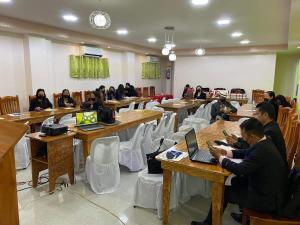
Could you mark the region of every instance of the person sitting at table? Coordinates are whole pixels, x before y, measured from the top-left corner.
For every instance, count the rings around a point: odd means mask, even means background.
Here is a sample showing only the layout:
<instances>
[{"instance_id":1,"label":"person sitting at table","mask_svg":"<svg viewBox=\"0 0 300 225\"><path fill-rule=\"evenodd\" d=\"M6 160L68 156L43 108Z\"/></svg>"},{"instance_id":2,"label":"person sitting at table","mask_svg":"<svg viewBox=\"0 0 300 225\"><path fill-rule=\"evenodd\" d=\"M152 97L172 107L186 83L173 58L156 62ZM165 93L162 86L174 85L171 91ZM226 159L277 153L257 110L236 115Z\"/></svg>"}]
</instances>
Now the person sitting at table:
<instances>
[{"instance_id":1,"label":"person sitting at table","mask_svg":"<svg viewBox=\"0 0 300 225\"><path fill-rule=\"evenodd\" d=\"M131 84L127 82L125 85L124 92L124 96L131 97L129 95L129 91Z\"/></svg>"},{"instance_id":2,"label":"person sitting at table","mask_svg":"<svg viewBox=\"0 0 300 225\"><path fill-rule=\"evenodd\" d=\"M274 108L272 104L265 102L261 102L263 103L259 103L256 107L256 111L254 113L254 117L261 122L264 128L264 133L266 137L270 138L276 147L286 165L288 169L288 165L286 151L286 145L281 131L279 126L275 120L274 122L275 112ZM238 138L234 135L229 135L231 136L226 137L226 139L228 143L229 144L235 148L240 149L247 149L250 147L248 143L244 140L242 138ZM231 213L231 215L235 221L240 222L242 222L242 213Z\"/></svg>"},{"instance_id":3,"label":"person sitting at table","mask_svg":"<svg viewBox=\"0 0 300 225\"><path fill-rule=\"evenodd\" d=\"M70 96L69 90L68 89L64 89L62 92L62 96L58 99L58 106L61 107L76 107L76 104L74 100Z\"/></svg>"},{"instance_id":4,"label":"person sitting at table","mask_svg":"<svg viewBox=\"0 0 300 225\"><path fill-rule=\"evenodd\" d=\"M116 93L115 88L112 86L111 85L107 92L107 100L111 100L115 99Z\"/></svg>"},{"instance_id":5,"label":"person sitting at table","mask_svg":"<svg viewBox=\"0 0 300 225\"><path fill-rule=\"evenodd\" d=\"M46 96L44 89L38 89L36 92L35 98L31 100L30 104L29 111L40 111L48 108L52 108L53 107L52 104Z\"/></svg>"},{"instance_id":6,"label":"person sitting at table","mask_svg":"<svg viewBox=\"0 0 300 225\"><path fill-rule=\"evenodd\" d=\"M82 109L86 111L94 111L94 110L96 111L101 107L103 106L96 97L96 93L94 92L92 92L88 100L82 103L80 107Z\"/></svg>"},{"instance_id":7,"label":"person sitting at table","mask_svg":"<svg viewBox=\"0 0 300 225\"><path fill-rule=\"evenodd\" d=\"M201 86L199 84L196 88L196 91L194 95L194 98L199 99L204 99L205 100L206 99L206 95L203 91Z\"/></svg>"},{"instance_id":8,"label":"person sitting at table","mask_svg":"<svg viewBox=\"0 0 300 225\"><path fill-rule=\"evenodd\" d=\"M124 87L121 83L118 87L117 91L116 92L116 98L117 100L121 100L124 99L125 96L124 91Z\"/></svg>"},{"instance_id":9,"label":"person sitting at table","mask_svg":"<svg viewBox=\"0 0 300 225\"><path fill-rule=\"evenodd\" d=\"M236 175L245 177L244 182L231 182L231 186L225 186L223 212L226 208L228 203L238 204L244 208L252 209L264 213L279 214L282 210L283 205L287 197L288 183L288 171L282 158L272 141L265 136L263 126L256 118L250 118L242 123L240 126L241 134L243 138L251 146L246 150L240 150L226 151L221 149L215 148L210 149L211 154L215 157L223 168ZM192 221L191 225L212 225L212 206L204 222L200 222ZM230 160L230 158L236 158L243 159L242 163L236 163Z\"/></svg>"},{"instance_id":10,"label":"person sitting at table","mask_svg":"<svg viewBox=\"0 0 300 225\"><path fill-rule=\"evenodd\" d=\"M183 98L190 99L194 97L194 89L189 86L191 85L187 84L184 89L182 96Z\"/></svg>"},{"instance_id":11,"label":"person sitting at table","mask_svg":"<svg viewBox=\"0 0 300 225\"><path fill-rule=\"evenodd\" d=\"M102 85L98 88L100 89L96 89L96 95L97 101L98 101L103 105L106 100L106 94L105 87L106 86Z\"/></svg>"},{"instance_id":12,"label":"person sitting at table","mask_svg":"<svg viewBox=\"0 0 300 225\"><path fill-rule=\"evenodd\" d=\"M277 95L275 98L275 100L278 106L286 107L290 107L291 109L291 105L286 99L283 95Z\"/></svg>"},{"instance_id":13,"label":"person sitting at table","mask_svg":"<svg viewBox=\"0 0 300 225\"><path fill-rule=\"evenodd\" d=\"M229 120L229 114L232 113L236 113L237 111L237 110L231 103L226 100L226 95L220 94L219 100L211 106L211 120L210 122L212 123L219 119L228 120Z\"/></svg>"},{"instance_id":14,"label":"person sitting at table","mask_svg":"<svg viewBox=\"0 0 300 225\"><path fill-rule=\"evenodd\" d=\"M136 97L137 95L136 91L133 85L129 85L131 86L129 87L127 96L130 97Z\"/></svg>"},{"instance_id":15,"label":"person sitting at table","mask_svg":"<svg viewBox=\"0 0 300 225\"><path fill-rule=\"evenodd\" d=\"M279 107L277 104L276 100L275 99L275 92L273 91L267 91L266 93L265 91L264 97L264 101L267 102L271 103L273 106L275 110L275 119L277 122L277 119Z\"/></svg>"}]
</instances>

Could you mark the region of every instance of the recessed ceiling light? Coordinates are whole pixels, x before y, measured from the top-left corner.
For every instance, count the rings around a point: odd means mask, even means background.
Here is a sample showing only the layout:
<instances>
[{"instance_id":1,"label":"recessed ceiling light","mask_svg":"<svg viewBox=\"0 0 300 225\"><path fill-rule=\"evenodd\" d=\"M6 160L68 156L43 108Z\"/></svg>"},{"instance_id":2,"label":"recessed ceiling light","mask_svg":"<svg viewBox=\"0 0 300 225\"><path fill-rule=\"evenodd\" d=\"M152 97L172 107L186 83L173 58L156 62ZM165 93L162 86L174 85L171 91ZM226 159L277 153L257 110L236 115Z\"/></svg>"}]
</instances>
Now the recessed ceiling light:
<instances>
[{"instance_id":1,"label":"recessed ceiling light","mask_svg":"<svg viewBox=\"0 0 300 225\"><path fill-rule=\"evenodd\" d=\"M207 5L209 2L209 0L191 0L191 3L196 6L198 6Z\"/></svg>"},{"instance_id":2,"label":"recessed ceiling light","mask_svg":"<svg viewBox=\"0 0 300 225\"><path fill-rule=\"evenodd\" d=\"M245 44L243 45L248 44L250 43L250 41L246 39L241 41L240 40L240 44Z\"/></svg>"},{"instance_id":3,"label":"recessed ceiling light","mask_svg":"<svg viewBox=\"0 0 300 225\"><path fill-rule=\"evenodd\" d=\"M204 48L199 48L195 50L195 53L197 56L201 56L205 55L206 52Z\"/></svg>"},{"instance_id":4,"label":"recessed ceiling light","mask_svg":"<svg viewBox=\"0 0 300 225\"><path fill-rule=\"evenodd\" d=\"M129 32L125 29L120 29L116 31L118 35L127 35L128 33Z\"/></svg>"},{"instance_id":5,"label":"recessed ceiling light","mask_svg":"<svg viewBox=\"0 0 300 225\"><path fill-rule=\"evenodd\" d=\"M63 15L63 19L66 21L71 22L76 22L78 19L78 17L74 15L70 14L65 14L67 15Z\"/></svg>"},{"instance_id":6,"label":"recessed ceiling light","mask_svg":"<svg viewBox=\"0 0 300 225\"><path fill-rule=\"evenodd\" d=\"M106 47L109 49L112 47L108 46Z\"/></svg>"},{"instance_id":7,"label":"recessed ceiling light","mask_svg":"<svg viewBox=\"0 0 300 225\"><path fill-rule=\"evenodd\" d=\"M230 35L233 37L238 37L242 36L242 33L240 32L234 32Z\"/></svg>"},{"instance_id":8,"label":"recessed ceiling light","mask_svg":"<svg viewBox=\"0 0 300 225\"><path fill-rule=\"evenodd\" d=\"M0 0L0 3L8 3L12 2L12 0Z\"/></svg>"},{"instance_id":9,"label":"recessed ceiling light","mask_svg":"<svg viewBox=\"0 0 300 225\"><path fill-rule=\"evenodd\" d=\"M11 26L8 24L4 23L0 23L0 27L6 28L10 28Z\"/></svg>"},{"instance_id":10,"label":"recessed ceiling light","mask_svg":"<svg viewBox=\"0 0 300 225\"><path fill-rule=\"evenodd\" d=\"M217 24L221 26L228 25L232 22L231 21L230 19L221 19L217 21Z\"/></svg>"},{"instance_id":11,"label":"recessed ceiling light","mask_svg":"<svg viewBox=\"0 0 300 225\"><path fill-rule=\"evenodd\" d=\"M155 37L151 37L147 39L149 43L153 43L157 42L157 39Z\"/></svg>"}]
</instances>

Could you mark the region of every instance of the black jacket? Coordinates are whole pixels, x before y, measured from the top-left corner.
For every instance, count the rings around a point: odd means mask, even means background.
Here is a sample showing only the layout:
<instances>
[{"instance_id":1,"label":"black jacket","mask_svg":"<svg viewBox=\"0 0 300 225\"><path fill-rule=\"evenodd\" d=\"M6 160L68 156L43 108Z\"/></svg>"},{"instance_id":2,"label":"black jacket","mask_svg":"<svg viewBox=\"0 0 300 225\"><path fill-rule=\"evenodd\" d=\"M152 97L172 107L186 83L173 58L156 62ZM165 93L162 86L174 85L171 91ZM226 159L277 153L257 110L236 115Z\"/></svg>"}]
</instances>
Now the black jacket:
<instances>
[{"instance_id":1,"label":"black jacket","mask_svg":"<svg viewBox=\"0 0 300 225\"><path fill-rule=\"evenodd\" d=\"M206 99L206 94L203 92L197 92L197 90L194 96L194 98L199 99Z\"/></svg>"},{"instance_id":2,"label":"black jacket","mask_svg":"<svg viewBox=\"0 0 300 225\"><path fill-rule=\"evenodd\" d=\"M287 163L286 148L285 142L281 131L277 123L278 122L272 121L264 126L264 133L266 136L266 137L270 138L276 147L276 148L280 154L283 160ZM249 146L243 139L239 139L239 141L233 145L237 148L240 149L245 149L249 148Z\"/></svg>"},{"instance_id":3,"label":"black jacket","mask_svg":"<svg viewBox=\"0 0 300 225\"><path fill-rule=\"evenodd\" d=\"M236 113L237 111L237 109L227 101L223 102L219 101L215 103L214 103L211 108L211 122L214 122L215 121L217 116L223 117L224 118L225 113L220 111L222 106L225 107L230 108L231 112Z\"/></svg>"},{"instance_id":4,"label":"black jacket","mask_svg":"<svg viewBox=\"0 0 300 225\"><path fill-rule=\"evenodd\" d=\"M66 107L65 102L65 98L61 97L58 99L58 106L61 107ZM74 100L72 99L74 98L69 97L67 98L66 99L66 103L73 104L72 108L73 107L76 107L76 104Z\"/></svg>"},{"instance_id":5,"label":"black jacket","mask_svg":"<svg viewBox=\"0 0 300 225\"><path fill-rule=\"evenodd\" d=\"M86 111L96 111L100 108L103 107L101 103L99 101L95 101L94 104L92 104L88 101L84 102L83 102L80 107L82 109Z\"/></svg>"},{"instance_id":6,"label":"black jacket","mask_svg":"<svg viewBox=\"0 0 300 225\"><path fill-rule=\"evenodd\" d=\"M270 101L269 99L269 104L270 102L273 106L275 110L275 121L277 121L277 119L279 107L275 99L271 99Z\"/></svg>"},{"instance_id":7,"label":"black jacket","mask_svg":"<svg viewBox=\"0 0 300 225\"><path fill-rule=\"evenodd\" d=\"M273 143L270 139L266 139L259 142L246 150L233 150L233 158L240 158L244 161L240 163L236 163L227 158L222 161L222 167L239 176L245 176L248 180L248 191L253 193L258 198L254 200L258 204L268 204L272 212L273 211L279 213L282 209L287 197L288 185L288 171L285 163Z\"/></svg>"},{"instance_id":8,"label":"black jacket","mask_svg":"<svg viewBox=\"0 0 300 225\"><path fill-rule=\"evenodd\" d=\"M51 108L53 107L51 102L50 102L48 98L44 97L46 98L40 99L36 98L32 99L32 101L30 103L29 111L35 111L35 108L39 107L43 109Z\"/></svg>"}]
</instances>

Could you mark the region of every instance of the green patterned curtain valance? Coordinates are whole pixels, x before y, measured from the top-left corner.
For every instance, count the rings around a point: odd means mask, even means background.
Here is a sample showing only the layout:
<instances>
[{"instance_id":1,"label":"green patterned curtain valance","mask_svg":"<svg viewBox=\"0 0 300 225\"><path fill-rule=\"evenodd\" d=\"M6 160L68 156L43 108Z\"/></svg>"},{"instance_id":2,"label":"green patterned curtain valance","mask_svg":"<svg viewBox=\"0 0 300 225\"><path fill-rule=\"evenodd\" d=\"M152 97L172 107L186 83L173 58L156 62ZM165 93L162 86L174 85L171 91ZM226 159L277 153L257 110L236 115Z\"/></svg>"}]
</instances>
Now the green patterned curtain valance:
<instances>
[{"instance_id":1,"label":"green patterned curtain valance","mask_svg":"<svg viewBox=\"0 0 300 225\"><path fill-rule=\"evenodd\" d=\"M71 55L70 58L70 75L72 78L83 79L91 78L93 79L102 78L104 79L109 77L109 68L108 59L106 58L91 57L85 56L79 56Z\"/></svg>"},{"instance_id":2,"label":"green patterned curtain valance","mask_svg":"<svg viewBox=\"0 0 300 225\"><path fill-rule=\"evenodd\" d=\"M142 64L142 79L159 79L161 75L160 63L153 63L147 62Z\"/></svg>"}]
</instances>

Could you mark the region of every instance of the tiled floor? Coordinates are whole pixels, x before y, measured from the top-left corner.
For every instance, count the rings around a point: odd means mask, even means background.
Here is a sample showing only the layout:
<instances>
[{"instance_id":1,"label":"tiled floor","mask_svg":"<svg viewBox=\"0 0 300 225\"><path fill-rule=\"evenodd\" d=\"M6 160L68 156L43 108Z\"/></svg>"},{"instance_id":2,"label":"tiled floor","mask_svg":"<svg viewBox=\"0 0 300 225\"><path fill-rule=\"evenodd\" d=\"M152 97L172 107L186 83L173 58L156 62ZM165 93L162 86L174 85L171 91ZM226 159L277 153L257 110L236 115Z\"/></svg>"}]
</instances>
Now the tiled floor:
<instances>
[{"instance_id":1,"label":"tiled floor","mask_svg":"<svg viewBox=\"0 0 300 225\"><path fill-rule=\"evenodd\" d=\"M137 173L130 172L123 168L121 170L121 184L119 189L115 192L111 194L97 195L92 192L89 186L81 178L77 176L76 184L56 191L51 195L47 194L47 184L34 189L28 189L18 192L20 224L23 225L120 225L124 224L129 225L159 225L163 222L158 218L156 211L147 209L137 208L133 208L133 198L134 188L137 177ZM206 215L211 200L196 196L185 204L181 204L177 209L171 211L170 216L170 225L186 225L190 224L191 220L202 220ZM17 181L22 181L31 180L31 166L25 170L17 171ZM236 206L230 206L226 211L223 217L223 225L238 225L230 217L229 212L236 210ZM18 186L19 189L23 186Z\"/></svg>"}]
</instances>

